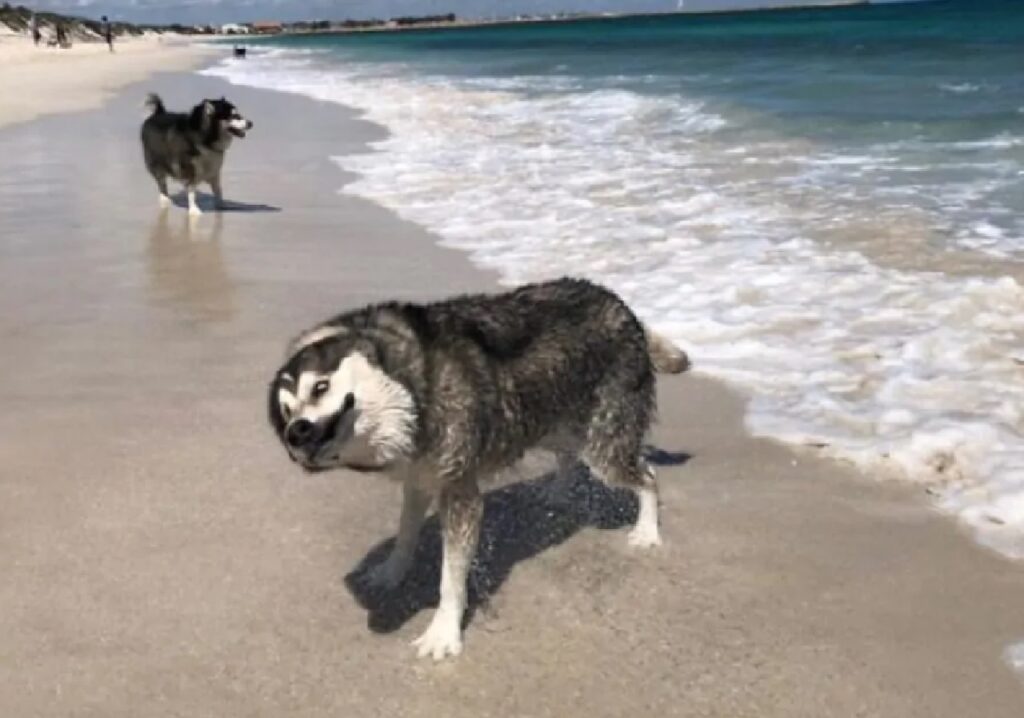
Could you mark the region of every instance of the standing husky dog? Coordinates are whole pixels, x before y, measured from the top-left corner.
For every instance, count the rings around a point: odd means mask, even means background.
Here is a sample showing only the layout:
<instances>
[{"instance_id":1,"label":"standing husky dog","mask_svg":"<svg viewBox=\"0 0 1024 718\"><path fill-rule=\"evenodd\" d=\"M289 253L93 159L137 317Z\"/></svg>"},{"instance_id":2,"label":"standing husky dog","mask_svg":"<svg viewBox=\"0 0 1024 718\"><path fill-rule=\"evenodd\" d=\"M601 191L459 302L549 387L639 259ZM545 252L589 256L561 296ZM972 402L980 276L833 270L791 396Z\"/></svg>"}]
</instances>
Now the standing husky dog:
<instances>
[{"instance_id":1,"label":"standing husky dog","mask_svg":"<svg viewBox=\"0 0 1024 718\"><path fill-rule=\"evenodd\" d=\"M219 208L223 201L220 176L225 154L234 137L243 138L254 124L240 115L234 105L223 98L216 100L205 100L194 107L190 113L173 113L166 110L159 96L150 93L146 102L151 114L142 124L141 137L146 167L157 183L160 195L160 205L165 208L170 204L166 179L170 177L184 184L188 195L189 214L201 215L195 199L196 187L202 183L209 183Z\"/></svg>"},{"instance_id":2,"label":"standing husky dog","mask_svg":"<svg viewBox=\"0 0 1024 718\"><path fill-rule=\"evenodd\" d=\"M342 314L298 336L269 387L269 420L292 459L311 472L339 467L388 473L404 482L404 499L396 542L390 556L370 572L369 581L384 587L397 587L409 569L426 512L436 497L443 540L440 604L427 631L416 641L419 653L437 659L461 653L461 623L466 605L466 575L475 551L483 507L477 481L506 468L534 447L555 450L561 468L569 468L578 457L603 481L633 489L639 497L639 515L629 543L646 547L660 544L655 473L642 457L642 440L651 422L655 404L655 371L682 373L690 362L681 350L643 326L626 304L612 292L583 280L566 279L526 286L506 294L465 296L430 304L385 303Z\"/></svg>"}]
</instances>

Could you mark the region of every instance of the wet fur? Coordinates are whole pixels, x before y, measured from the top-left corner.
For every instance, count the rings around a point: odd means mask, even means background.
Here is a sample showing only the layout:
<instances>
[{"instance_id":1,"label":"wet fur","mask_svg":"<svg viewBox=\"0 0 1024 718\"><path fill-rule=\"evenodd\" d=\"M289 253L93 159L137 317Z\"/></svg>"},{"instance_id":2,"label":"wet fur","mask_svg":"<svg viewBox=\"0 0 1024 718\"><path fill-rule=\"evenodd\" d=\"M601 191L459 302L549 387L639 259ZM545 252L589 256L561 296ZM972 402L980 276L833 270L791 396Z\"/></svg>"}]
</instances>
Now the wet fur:
<instances>
[{"instance_id":1,"label":"wet fur","mask_svg":"<svg viewBox=\"0 0 1024 718\"><path fill-rule=\"evenodd\" d=\"M287 359L269 386L269 422L294 459L311 471L347 465L384 471L404 482L404 501L396 545L388 559L371 572L370 581L390 588L400 583L408 569L427 509L436 499L444 544L440 606L426 633L418 640L420 654L441 658L461 652L460 626L465 605L466 573L475 551L483 509L477 482L516 463L531 448L554 450L563 469L581 459L601 480L637 491L641 513L629 540L639 546L659 544L655 476L640 452L655 411L655 370L681 372L690 365L684 352L643 326L627 305L612 292L584 280L562 279L495 295L470 295L430 304L384 303L342 314L302 334L290 345ZM303 429L321 438L333 408L353 427L365 416L370 397L383 393L398 402L389 421L409 432L401 449L387 454L368 449L374 439L347 428L341 437L295 447L288 436L301 419L316 427ZM332 386L317 400L311 394L318 378ZM362 444L350 453L347 443Z\"/></svg>"}]
</instances>

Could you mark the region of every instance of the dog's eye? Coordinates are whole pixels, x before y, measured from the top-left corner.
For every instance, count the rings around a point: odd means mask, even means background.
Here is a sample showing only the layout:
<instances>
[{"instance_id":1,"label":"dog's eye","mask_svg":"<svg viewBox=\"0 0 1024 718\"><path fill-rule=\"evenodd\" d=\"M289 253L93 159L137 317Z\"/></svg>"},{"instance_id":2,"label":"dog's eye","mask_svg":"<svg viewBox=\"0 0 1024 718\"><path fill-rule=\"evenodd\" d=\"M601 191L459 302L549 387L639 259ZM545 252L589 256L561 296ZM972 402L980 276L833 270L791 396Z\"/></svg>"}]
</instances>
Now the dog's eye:
<instances>
[{"instance_id":1,"label":"dog's eye","mask_svg":"<svg viewBox=\"0 0 1024 718\"><path fill-rule=\"evenodd\" d=\"M312 387L311 397L316 400L326 394L329 388L329 382L326 380L320 380Z\"/></svg>"}]
</instances>

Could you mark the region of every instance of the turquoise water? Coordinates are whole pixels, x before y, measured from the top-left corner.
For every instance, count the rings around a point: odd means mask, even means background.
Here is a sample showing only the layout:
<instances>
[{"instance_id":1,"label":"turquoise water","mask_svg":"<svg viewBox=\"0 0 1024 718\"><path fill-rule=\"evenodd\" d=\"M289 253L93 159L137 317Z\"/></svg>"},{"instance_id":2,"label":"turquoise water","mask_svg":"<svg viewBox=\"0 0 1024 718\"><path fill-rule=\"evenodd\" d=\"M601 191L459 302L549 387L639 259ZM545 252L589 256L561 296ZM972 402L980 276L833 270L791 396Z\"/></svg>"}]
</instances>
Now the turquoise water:
<instances>
[{"instance_id":1,"label":"turquoise water","mask_svg":"<svg viewBox=\"0 0 1024 718\"><path fill-rule=\"evenodd\" d=\"M551 92L574 93L619 90L650 97L698 100L732 119L722 138L742 144L751 135L772 131L824 144L849 158L866 157L859 184L872 185L860 191L888 204L909 201L919 209L938 213L934 242L1011 255L1024 251L1024 175L1020 173L1024 150L1024 2L983 0L705 16L648 17L416 32L284 38L273 42L279 47L323 51L322 61L360 64L370 76L416 76L425 81L515 91L528 97Z\"/></svg>"},{"instance_id":2,"label":"turquoise water","mask_svg":"<svg viewBox=\"0 0 1024 718\"><path fill-rule=\"evenodd\" d=\"M228 60L209 72L238 82L355 106L391 132L368 153L335 158L359 178L341 190L370 198L433 230L445 245L462 250L511 284L569 273L591 277L616 289L650 322L689 349L699 370L730 382L751 397L746 422L752 431L855 462L873 475L899 476L934 485L941 505L963 518L987 544L1024 558L1024 117L1024 3L988 0L708 16L668 16L398 33L280 38L262 45L245 61Z\"/></svg>"}]
</instances>

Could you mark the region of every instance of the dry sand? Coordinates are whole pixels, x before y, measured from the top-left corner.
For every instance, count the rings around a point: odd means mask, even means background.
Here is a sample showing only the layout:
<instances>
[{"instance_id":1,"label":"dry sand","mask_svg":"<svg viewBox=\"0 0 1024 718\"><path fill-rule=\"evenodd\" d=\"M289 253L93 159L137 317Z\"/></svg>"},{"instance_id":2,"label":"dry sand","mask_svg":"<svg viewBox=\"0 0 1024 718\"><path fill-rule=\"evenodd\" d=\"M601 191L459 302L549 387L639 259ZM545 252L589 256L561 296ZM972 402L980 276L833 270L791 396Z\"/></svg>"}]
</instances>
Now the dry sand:
<instances>
[{"instance_id":1,"label":"dry sand","mask_svg":"<svg viewBox=\"0 0 1024 718\"><path fill-rule=\"evenodd\" d=\"M495 278L435 244L431 235L371 203L335 193L343 178L324 151L357 151L379 131L338 107L182 75L166 75L127 89L102 109L44 119L0 131L0 155L8 159L0 184L0 683L0 716L211 716L594 717L627 715L753 717L891 716L1017 718L1024 714L1024 688L1001 660L1005 645L1024 636L1024 571L976 547L915 495L743 434L739 398L700 376L664 379L659 390L663 418L654 436L663 490L665 547L644 555L628 550L622 525L629 521L629 504L583 482L561 487L539 482L501 486L488 495L484 549L472 581L476 593L491 597L472 616L463 657L440 665L416 660L408 642L424 628L435 593L437 529L422 541L423 564L405 590L366 611L346 587L346 576L394 532L398 489L377 478L343 473L305 477L288 462L265 425L264 389L288 337L329 312L383 296L422 297L495 287ZM237 210L189 224L181 204L161 219L135 141L139 97L154 88L173 106L186 106L198 96L228 94L257 125L228 158L225 187Z\"/></svg>"},{"instance_id":2,"label":"dry sand","mask_svg":"<svg viewBox=\"0 0 1024 718\"><path fill-rule=\"evenodd\" d=\"M69 49L49 48L42 44L36 48L28 37L5 34L0 37L0 111L0 127L29 120L44 114L71 111L100 106L119 88L141 80L157 71L183 70L196 67L215 51L204 48L183 38L170 36L119 40L115 42L116 51L112 54L104 42L77 42Z\"/></svg>"}]
</instances>

